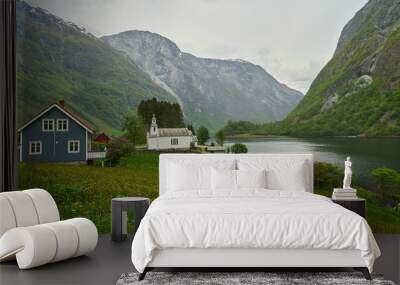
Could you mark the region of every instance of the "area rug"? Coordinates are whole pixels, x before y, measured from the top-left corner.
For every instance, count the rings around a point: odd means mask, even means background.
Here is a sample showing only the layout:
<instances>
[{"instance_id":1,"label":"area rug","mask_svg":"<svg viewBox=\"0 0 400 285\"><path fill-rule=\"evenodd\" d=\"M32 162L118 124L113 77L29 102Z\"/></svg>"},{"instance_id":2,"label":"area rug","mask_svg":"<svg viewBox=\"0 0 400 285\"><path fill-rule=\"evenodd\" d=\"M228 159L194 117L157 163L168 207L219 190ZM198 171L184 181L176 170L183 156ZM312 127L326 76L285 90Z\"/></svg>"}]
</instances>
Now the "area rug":
<instances>
[{"instance_id":1,"label":"area rug","mask_svg":"<svg viewBox=\"0 0 400 285\"><path fill-rule=\"evenodd\" d=\"M168 284L176 285L191 284L235 285L244 284L291 285L303 284L348 285L368 284L369 285L396 285L392 281L384 280L382 276L378 275L373 275L373 281L366 280L360 272L321 272L317 273L307 272L242 272L148 272L144 280L138 281L138 273L132 273L122 274L116 284L119 285L134 285L138 284L142 285L151 284L155 284L159 285Z\"/></svg>"}]
</instances>

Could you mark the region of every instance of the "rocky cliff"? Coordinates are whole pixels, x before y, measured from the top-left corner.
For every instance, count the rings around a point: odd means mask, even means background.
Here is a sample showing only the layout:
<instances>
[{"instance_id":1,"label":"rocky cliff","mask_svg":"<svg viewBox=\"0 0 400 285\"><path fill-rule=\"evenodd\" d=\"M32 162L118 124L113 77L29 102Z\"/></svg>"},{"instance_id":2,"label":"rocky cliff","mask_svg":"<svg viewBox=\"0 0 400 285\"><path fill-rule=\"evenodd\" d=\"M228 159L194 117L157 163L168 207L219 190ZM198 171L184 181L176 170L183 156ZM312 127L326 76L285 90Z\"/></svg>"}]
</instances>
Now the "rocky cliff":
<instances>
[{"instance_id":1,"label":"rocky cliff","mask_svg":"<svg viewBox=\"0 0 400 285\"><path fill-rule=\"evenodd\" d=\"M226 60L202 58L181 51L174 42L158 34L142 31L127 31L114 35L103 37L103 41L112 47L127 54L133 61L152 77L153 81L170 93L181 103L185 115L189 121L199 125L204 125L213 129L220 127L229 120L246 120L256 122L274 121L282 119L288 114L303 97L301 93L286 86L275 79L261 67L242 60Z\"/></svg>"}]
</instances>

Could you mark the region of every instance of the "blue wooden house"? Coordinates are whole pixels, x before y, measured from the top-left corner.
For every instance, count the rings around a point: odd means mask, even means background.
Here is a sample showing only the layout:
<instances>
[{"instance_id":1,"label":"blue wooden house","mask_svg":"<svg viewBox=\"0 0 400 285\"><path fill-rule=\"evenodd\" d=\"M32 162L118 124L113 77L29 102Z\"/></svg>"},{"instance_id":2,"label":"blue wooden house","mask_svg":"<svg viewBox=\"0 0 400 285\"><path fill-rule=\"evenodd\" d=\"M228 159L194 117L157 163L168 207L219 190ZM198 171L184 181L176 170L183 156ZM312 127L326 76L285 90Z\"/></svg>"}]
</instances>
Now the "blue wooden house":
<instances>
[{"instance_id":1,"label":"blue wooden house","mask_svg":"<svg viewBox=\"0 0 400 285\"><path fill-rule=\"evenodd\" d=\"M104 158L106 153L91 153L91 140L94 133L94 129L73 113L64 106L64 100L51 105L39 113L19 129L20 147L20 161L31 162L84 162L98 158Z\"/></svg>"}]
</instances>

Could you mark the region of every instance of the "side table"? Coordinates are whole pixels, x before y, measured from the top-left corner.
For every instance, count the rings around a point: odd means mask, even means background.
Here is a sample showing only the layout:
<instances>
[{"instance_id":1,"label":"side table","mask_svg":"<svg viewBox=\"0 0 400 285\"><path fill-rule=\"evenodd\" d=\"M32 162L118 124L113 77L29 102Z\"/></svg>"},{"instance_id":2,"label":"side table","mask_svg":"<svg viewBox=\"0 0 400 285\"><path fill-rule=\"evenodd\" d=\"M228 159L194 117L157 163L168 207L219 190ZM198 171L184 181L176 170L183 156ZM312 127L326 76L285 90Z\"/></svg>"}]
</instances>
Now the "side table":
<instances>
[{"instance_id":1,"label":"side table","mask_svg":"<svg viewBox=\"0 0 400 285\"><path fill-rule=\"evenodd\" d=\"M334 199L332 199L333 202L340 205L345 208L352 211L365 218L366 218L366 200L361 198L357 198L355 199L347 199L349 200L344 199L340 200Z\"/></svg>"},{"instance_id":2,"label":"side table","mask_svg":"<svg viewBox=\"0 0 400 285\"><path fill-rule=\"evenodd\" d=\"M134 222L133 235L135 234L139 226L140 222L144 216L150 204L150 200L148 198L140 197L121 197L117 198L113 198L111 202L112 218L112 241L122 241L126 239L128 234L127 225L128 217L127 213L129 211L133 212L134 216Z\"/></svg>"}]
</instances>

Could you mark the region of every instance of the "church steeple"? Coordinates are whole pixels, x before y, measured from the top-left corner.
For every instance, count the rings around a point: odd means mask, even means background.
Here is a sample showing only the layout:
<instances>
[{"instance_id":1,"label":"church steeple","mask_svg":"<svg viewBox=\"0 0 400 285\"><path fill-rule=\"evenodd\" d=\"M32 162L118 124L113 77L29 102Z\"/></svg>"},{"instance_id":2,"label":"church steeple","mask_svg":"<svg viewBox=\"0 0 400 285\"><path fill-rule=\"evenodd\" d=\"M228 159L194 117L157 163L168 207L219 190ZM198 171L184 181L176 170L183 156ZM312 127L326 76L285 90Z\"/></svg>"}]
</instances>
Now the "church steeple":
<instances>
[{"instance_id":1,"label":"church steeple","mask_svg":"<svg viewBox=\"0 0 400 285\"><path fill-rule=\"evenodd\" d=\"M158 134L158 126L156 120L155 114L153 114L152 121L150 129L150 135L155 136L159 135Z\"/></svg>"}]
</instances>

